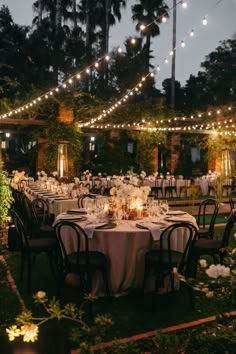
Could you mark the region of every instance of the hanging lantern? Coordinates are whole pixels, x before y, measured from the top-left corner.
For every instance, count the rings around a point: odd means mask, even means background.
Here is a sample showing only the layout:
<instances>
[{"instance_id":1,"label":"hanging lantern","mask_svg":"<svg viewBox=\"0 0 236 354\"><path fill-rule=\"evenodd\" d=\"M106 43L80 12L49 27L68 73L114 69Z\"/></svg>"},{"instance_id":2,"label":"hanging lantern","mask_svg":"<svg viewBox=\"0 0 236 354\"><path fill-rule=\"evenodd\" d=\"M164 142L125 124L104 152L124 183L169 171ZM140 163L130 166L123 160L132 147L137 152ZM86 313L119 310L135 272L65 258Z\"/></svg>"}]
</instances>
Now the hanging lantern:
<instances>
[{"instance_id":1,"label":"hanging lantern","mask_svg":"<svg viewBox=\"0 0 236 354\"><path fill-rule=\"evenodd\" d=\"M68 178L68 152L67 150L68 142L64 141L60 142L59 143L58 148L57 167L58 177L61 178Z\"/></svg>"}]
</instances>

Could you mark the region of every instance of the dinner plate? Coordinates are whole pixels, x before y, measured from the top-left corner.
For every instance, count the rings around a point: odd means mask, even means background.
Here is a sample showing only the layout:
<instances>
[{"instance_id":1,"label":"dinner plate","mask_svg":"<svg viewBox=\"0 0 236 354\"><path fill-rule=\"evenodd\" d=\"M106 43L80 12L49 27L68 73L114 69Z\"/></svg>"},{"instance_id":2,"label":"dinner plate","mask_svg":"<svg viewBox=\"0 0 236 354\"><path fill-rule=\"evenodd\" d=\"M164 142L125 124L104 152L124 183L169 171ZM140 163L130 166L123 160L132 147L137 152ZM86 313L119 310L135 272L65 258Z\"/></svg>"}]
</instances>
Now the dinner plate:
<instances>
[{"instance_id":1,"label":"dinner plate","mask_svg":"<svg viewBox=\"0 0 236 354\"><path fill-rule=\"evenodd\" d=\"M116 227L117 226L116 223L108 223L100 226L94 227L97 229L112 229Z\"/></svg>"},{"instance_id":2,"label":"dinner plate","mask_svg":"<svg viewBox=\"0 0 236 354\"><path fill-rule=\"evenodd\" d=\"M87 218L83 216L73 215L75 216L71 215L65 214L60 216L60 221L81 221L79 222L86 221L87 219Z\"/></svg>"},{"instance_id":3,"label":"dinner plate","mask_svg":"<svg viewBox=\"0 0 236 354\"><path fill-rule=\"evenodd\" d=\"M176 215L185 215L186 213L186 212L178 210L172 210L174 211L170 211L165 214L169 216Z\"/></svg>"},{"instance_id":4,"label":"dinner plate","mask_svg":"<svg viewBox=\"0 0 236 354\"><path fill-rule=\"evenodd\" d=\"M71 209L67 210L67 214L87 214L87 212L85 208L79 208L77 209Z\"/></svg>"}]
</instances>

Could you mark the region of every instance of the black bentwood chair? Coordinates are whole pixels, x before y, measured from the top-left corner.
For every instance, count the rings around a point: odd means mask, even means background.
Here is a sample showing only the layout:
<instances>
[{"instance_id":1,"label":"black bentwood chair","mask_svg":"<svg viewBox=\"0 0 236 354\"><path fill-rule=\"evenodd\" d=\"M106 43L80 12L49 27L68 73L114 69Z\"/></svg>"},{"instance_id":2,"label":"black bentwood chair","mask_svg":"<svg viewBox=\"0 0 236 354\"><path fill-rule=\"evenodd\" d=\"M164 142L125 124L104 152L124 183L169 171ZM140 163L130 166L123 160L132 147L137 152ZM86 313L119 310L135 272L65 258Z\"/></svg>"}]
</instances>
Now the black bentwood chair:
<instances>
[{"instance_id":1,"label":"black bentwood chair","mask_svg":"<svg viewBox=\"0 0 236 354\"><path fill-rule=\"evenodd\" d=\"M197 222L199 228L198 232L198 236L204 238L213 239L214 235L214 231L215 221L218 213L219 207L218 202L213 198L207 198L200 203L198 211Z\"/></svg>"},{"instance_id":2,"label":"black bentwood chair","mask_svg":"<svg viewBox=\"0 0 236 354\"><path fill-rule=\"evenodd\" d=\"M167 276L169 277L172 291L174 290L174 279L173 268L176 267L178 272L182 274L187 276L189 271L188 267L189 263L189 252L192 245L196 238L197 230L193 224L186 222L182 222L171 225L162 231L160 238L160 246L158 249L154 249L147 252L145 256L145 268L144 273L143 288L145 289L147 281L149 275L154 275L155 279L155 291L157 294L159 290L164 287L164 283ZM182 252L174 250L174 245L176 242L176 237L180 237L180 235L184 238L183 241L184 246ZM192 304L192 298L191 301Z\"/></svg>"},{"instance_id":3,"label":"black bentwood chair","mask_svg":"<svg viewBox=\"0 0 236 354\"><path fill-rule=\"evenodd\" d=\"M229 244L229 240L234 226L236 222L236 215L234 211L230 214L224 230L222 240L217 240L201 238L195 241L191 250L191 257L193 268L191 272L191 276L196 276L198 260L199 260L201 256L207 255L212 257L216 265L220 261L221 264L223 264L225 255L225 251Z\"/></svg>"},{"instance_id":4,"label":"black bentwood chair","mask_svg":"<svg viewBox=\"0 0 236 354\"><path fill-rule=\"evenodd\" d=\"M26 262L27 272L27 287L28 293L30 293L31 287L31 277L33 261L33 257L35 258L38 254L42 253L46 253L49 259L49 263L54 276L54 260L56 260L57 247L57 243L55 238L30 238L26 231L25 227L20 217L15 211L11 210L11 215L12 219L17 231L20 241L21 261L20 272L20 276L22 281L23 277L24 270Z\"/></svg>"},{"instance_id":5,"label":"black bentwood chair","mask_svg":"<svg viewBox=\"0 0 236 354\"><path fill-rule=\"evenodd\" d=\"M60 221L55 226L55 231L59 244L60 252L58 266L58 296L60 295L60 291L62 287L67 274L72 273L79 274L80 280L79 284L83 294L90 293L92 290L92 275L97 271L101 272L107 296L110 296L108 272L108 259L102 252L96 251L89 251L88 237L83 228L77 224L69 221ZM65 241L69 237L75 237L77 242L77 248L72 252L68 254L66 250ZM66 237L63 237L63 229L66 229Z\"/></svg>"}]
</instances>

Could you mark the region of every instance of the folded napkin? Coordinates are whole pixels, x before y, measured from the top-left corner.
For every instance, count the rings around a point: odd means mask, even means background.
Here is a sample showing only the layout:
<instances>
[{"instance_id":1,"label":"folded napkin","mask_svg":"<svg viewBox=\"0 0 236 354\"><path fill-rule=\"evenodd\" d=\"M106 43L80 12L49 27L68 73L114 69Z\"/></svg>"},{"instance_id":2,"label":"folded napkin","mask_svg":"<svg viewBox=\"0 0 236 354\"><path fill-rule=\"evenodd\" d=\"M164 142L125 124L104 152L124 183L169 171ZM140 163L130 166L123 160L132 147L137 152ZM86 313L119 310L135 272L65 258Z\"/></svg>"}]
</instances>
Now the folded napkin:
<instances>
[{"instance_id":1,"label":"folded napkin","mask_svg":"<svg viewBox=\"0 0 236 354\"><path fill-rule=\"evenodd\" d=\"M87 219L84 216L74 215L63 214L65 213L61 214L60 214L57 219L59 220L72 221L84 221Z\"/></svg>"},{"instance_id":2,"label":"folded napkin","mask_svg":"<svg viewBox=\"0 0 236 354\"><path fill-rule=\"evenodd\" d=\"M94 230L99 227L101 227L107 225L107 222L99 222L95 223L87 224L88 225L84 226L84 229L88 237L88 238L92 238L93 236Z\"/></svg>"},{"instance_id":3,"label":"folded napkin","mask_svg":"<svg viewBox=\"0 0 236 354\"><path fill-rule=\"evenodd\" d=\"M183 215L179 216L181 215L171 216L165 217L165 220L171 222L191 222L192 220L191 216L187 214L185 215Z\"/></svg>"},{"instance_id":4,"label":"folded napkin","mask_svg":"<svg viewBox=\"0 0 236 354\"><path fill-rule=\"evenodd\" d=\"M154 241L158 241L160 240L161 228L161 224L155 224L151 222L143 222L141 223L137 223L136 226L143 229L148 229L150 232Z\"/></svg>"}]
</instances>

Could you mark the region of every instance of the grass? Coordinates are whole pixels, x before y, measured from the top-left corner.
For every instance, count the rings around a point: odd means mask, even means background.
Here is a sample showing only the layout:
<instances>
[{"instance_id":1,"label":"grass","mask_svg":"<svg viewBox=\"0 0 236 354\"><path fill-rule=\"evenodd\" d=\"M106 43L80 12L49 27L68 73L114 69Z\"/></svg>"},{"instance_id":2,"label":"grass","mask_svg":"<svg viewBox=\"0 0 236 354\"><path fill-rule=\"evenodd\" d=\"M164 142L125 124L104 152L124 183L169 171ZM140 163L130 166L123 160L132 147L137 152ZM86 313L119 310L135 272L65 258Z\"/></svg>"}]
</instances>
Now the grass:
<instances>
[{"instance_id":1,"label":"grass","mask_svg":"<svg viewBox=\"0 0 236 354\"><path fill-rule=\"evenodd\" d=\"M204 317L221 313L228 309L222 308L215 308L214 303L210 299L207 307L201 309L201 312L197 311L193 311L189 303L188 295L185 288L181 286L180 290L170 294L156 296L156 311L153 311L151 304L151 294L143 294L142 290L133 290L126 296L111 299L101 298L96 301L94 305L94 312L102 314L110 313L113 319L114 325L107 336L106 340L125 337L151 330L189 321ZM37 258L34 266L32 280L32 292L34 293L40 290L46 291L49 297L56 295L56 282L49 270L49 266L46 257L42 255ZM1 309L0 314L2 331L8 325L20 310L19 302L15 296L6 285L0 284L0 297ZM5 257L14 279L27 307L31 309L34 308L32 297L27 294L26 289L26 284L19 279L19 265L20 257L18 252L14 252L8 253L6 248L2 247L2 253L5 253ZM68 286L64 288L61 299L63 303L71 302L78 303L78 297L77 288ZM222 236L224 227L216 227L216 237Z\"/></svg>"}]
</instances>

